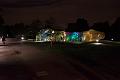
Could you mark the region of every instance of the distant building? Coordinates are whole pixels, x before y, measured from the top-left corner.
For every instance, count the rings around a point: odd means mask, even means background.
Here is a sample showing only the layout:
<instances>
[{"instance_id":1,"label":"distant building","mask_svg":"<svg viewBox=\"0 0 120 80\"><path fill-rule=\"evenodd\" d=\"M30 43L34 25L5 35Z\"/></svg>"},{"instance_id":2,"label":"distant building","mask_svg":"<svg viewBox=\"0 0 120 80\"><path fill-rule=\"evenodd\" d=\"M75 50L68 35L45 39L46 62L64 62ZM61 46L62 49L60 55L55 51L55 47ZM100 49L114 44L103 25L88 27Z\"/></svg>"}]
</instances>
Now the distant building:
<instances>
[{"instance_id":1,"label":"distant building","mask_svg":"<svg viewBox=\"0 0 120 80\"><path fill-rule=\"evenodd\" d=\"M36 35L36 41L47 42L48 41L63 42L76 43L85 42L98 41L105 38L105 34L102 32L101 32L91 29L89 31L79 32L67 32L60 30L46 29L41 29L43 30L39 30L41 31L37 33L39 34Z\"/></svg>"}]
</instances>

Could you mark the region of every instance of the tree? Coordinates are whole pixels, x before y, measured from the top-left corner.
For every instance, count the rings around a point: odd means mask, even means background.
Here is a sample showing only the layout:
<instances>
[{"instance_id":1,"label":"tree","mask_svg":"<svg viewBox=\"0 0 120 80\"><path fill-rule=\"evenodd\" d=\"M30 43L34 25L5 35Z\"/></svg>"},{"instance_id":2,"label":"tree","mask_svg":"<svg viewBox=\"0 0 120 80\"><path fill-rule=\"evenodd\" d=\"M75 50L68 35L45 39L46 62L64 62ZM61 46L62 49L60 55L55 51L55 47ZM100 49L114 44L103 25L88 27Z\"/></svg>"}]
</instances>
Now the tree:
<instances>
[{"instance_id":1,"label":"tree","mask_svg":"<svg viewBox=\"0 0 120 80\"><path fill-rule=\"evenodd\" d=\"M111 30L110 28L111 32L111 38L114 38L114 40L120 40L120 18L119 16L111 26Z\"/></svg>"},{"instance_id":2,"label":"tree","mask_svg":"<svg viewBox=\"0 0 120 80\"><path fill-rule=\"evenodd\" d=\"M89 27L92 29L106 33L105 34L105 39L109 39L110 37L110 26L108 21L104 22L97 22L92 25L94 26Z\"/></svg>"},{"instance_id":3,"label":"tree","mask_svg":"<svg viewBox=\"0 0 120 80\"><path fill-rule=\"evenodd\" d=\"M31 32L31 30L34 32L38 32L41 28L42 30L43 26L42 22L38 19L34 20L33 19L32 23L29 28Z\"/></svg>"},{"instance_id":4,"label":"tree","mask_svg":"<svg viewBox=\"0 0 120 80\"><path fill-rule=\"evenodd\" d=\"M107 32L109 30L109 26L110 27L108 22L107 21L105 22L97 22L92 25L94 26L89 27L95 30L103 32Z\"/></svg>"},{"instance_id":5,"label":"tree","mask_svg":"<svg viewBox=\"0 0 120 80\"><path fill-rule=\"evenodd\" d=\"M5 23L4 19L0 14L0 25L3 25Z\"/></svg>"},{"instance_id":6,"label":"tree","mask_svg":"<svg viewBox=\"0 0 120 80\"><path fill-rule=\"evenodd\" d=\"M21 35L25 33L26 31L26 29L24 23L16 23L14 26L14 30L17 35Z\"/></svg>"},{"instance_id":7,"label":"tree","mask_svg":"<svg viewBox=\"0 0 120 80\"><path fill-rule=\"evenodd\" d=\"M41 29L42 27L42 22L38 19L34 20L33 19L31 26L33 26L37 29Z\"/></svg>"},{"instance_id":8,"label":"tree","mask_svg":"<svg viewBox=\"0 0 120 80\"><path fill-rule=\"evenodd\" d=\"M115 32L120 33L120 17L118 17L112 25L111 28L112 31Z\"/></svg>"},{"instance_id":9,"label":"tree","mask_svg":"<svg viewBox=\"0 0 120 80\"><path fill-rule=\"evenodd\" d=\"M89 30L89 28L87 20L86 20L83 18L78 18L76 22L77 23L69 23L67 28L66 31L79 32L81 32Z\"/></svg>"},{"instance_id":10,"label":"tree","mask_svg":"<svg viewBox=\"0 0 120 80\"><path fill-rule=\"evenodd\" d=\"M6 34L3 32L5 32L5 28L3 24L5 23L4 19L0 14L0 34L1 36Z\"/></svg>"},{"instance_id":11,"label":"tree","mask_svg":"<svg viewBox=\"0 0 120 80\"><path fill-rule=\"evenodd\" d=\"M66 31L69 32L79 32L79 29L76 28L76 23L69 23L67 28Z\"/></svg>"},{"instance_id":12,"label":"tree","mask_svg":"<svg viewBox=\"0 0 120 80\"><path fill-rule=\"evenodd\" d=\"M55 28L56 24L56 22L55 18L51 17L45 21L45 27L48 28Z\"/></svg>"},{"instance_id":13,"label":"tree","mask_svg":"<svg viewBox=\"0 0 120 80\"><path fill-rule=\"evenodd\" d=\"M28 25L24 26L26 27L26 31L25 36L26 34L27 38L35 38L36 34L43 28L43 26L42 22L38 19L35 20L34 19L30 25Z\"/></svg>"},{"instance_id":14,"label":"tree","mask_svg":"<svg viewBox=\"0 0 120 80\"><path fill-rule=\"evenodd\" d=\"M89 28L87 20L83 18L78 18L76 22L77 28L77 29L81 31L81 32L89 30Z\"/></svg>"}]
</instances>

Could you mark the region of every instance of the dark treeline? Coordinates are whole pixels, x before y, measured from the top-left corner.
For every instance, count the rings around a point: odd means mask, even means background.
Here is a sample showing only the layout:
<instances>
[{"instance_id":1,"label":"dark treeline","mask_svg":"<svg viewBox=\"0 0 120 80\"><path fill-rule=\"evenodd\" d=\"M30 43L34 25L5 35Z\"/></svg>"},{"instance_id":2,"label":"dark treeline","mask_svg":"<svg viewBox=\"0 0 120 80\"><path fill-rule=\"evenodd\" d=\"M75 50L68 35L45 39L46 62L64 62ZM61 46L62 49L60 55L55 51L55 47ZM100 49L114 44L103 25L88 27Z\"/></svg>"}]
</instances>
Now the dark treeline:
<instances>
[{"instance_id":1,"label":"dark treeline","mask_svg":"<svg viewBox=\"0 0 120 80\"><path fill-rule=\"evenodd\" d=\"M55 24L55 19L51 17L45 21L44 22L44 23L39 20L40 19L33 20L31 24L30 25L26 25L23 23L17 23L13 25L6 25L5 22L4 18L1 16L0 17L0 36L13 37L15 37L19 35L25 35L27 37L31 38L35 38L36 34L41 30L39 29L48 28L54 28Z\"/></svg>"},{"instance_id":2,"label":"dark treeline","mask_svg":"<svg viewBox=\"0 0 120 80\"><path fill-rule=\"evenodd\" d=\"M33 22L29 25L25 25L24 23L17 23L13 25L6 25L3 17L1 15L0 17L0 36L4 35L10 37L16 37L16 35L24 35L30 38L35 38L35 36L37 33L38 32L42 29L45 28L50 28L54 29L55 27L56 26L57 26L54 18L50 17L50 18L43 22L38 19L31 21ZM89 26L88 21L86 19L82 18L78 18L75 23L69 23L66 29L65 30L65 31L76 32L81 32L86 31L90 29L92 29L106 33L105 34L105 39L109 39L109 40L113 38L115 40L120 40L120 17L119 17L113 22L112 26L111 24L110 26L108 21L104 22L97 22L95 23L91 26Z\"/></svg>"}]
</instances>

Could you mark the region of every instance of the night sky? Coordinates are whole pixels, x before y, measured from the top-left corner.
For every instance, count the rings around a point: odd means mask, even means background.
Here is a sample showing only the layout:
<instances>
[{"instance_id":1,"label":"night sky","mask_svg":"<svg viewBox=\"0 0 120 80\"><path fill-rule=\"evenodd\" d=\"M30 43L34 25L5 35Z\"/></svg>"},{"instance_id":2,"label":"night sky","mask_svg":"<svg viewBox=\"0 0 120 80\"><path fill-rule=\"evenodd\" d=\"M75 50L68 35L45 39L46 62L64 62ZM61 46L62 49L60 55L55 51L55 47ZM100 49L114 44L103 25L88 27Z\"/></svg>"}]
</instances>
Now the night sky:
<instances>
[{"instance_id":1,"label":"night sky","mask_svg":"<svg viewBox=\"0 0 120 80\"><path fill-rule=\"evenodd\" d=\"M89 22L90 23L96 22L99 21L106 21L106 20L110 21L110 23L116 19L116 18L120 16L120 0L0 0L0 11L1 15L3 15L7 24L13 24L17 22L25 22L23 23L28 24L32 22L32 20L38 19L39 18L42 22L50 17L56 18L55 19L57 24L58 24L63 27L67 25L67 23L75 22L78 17L82 17L86 18Z\"/></svg>"}]
</instances>

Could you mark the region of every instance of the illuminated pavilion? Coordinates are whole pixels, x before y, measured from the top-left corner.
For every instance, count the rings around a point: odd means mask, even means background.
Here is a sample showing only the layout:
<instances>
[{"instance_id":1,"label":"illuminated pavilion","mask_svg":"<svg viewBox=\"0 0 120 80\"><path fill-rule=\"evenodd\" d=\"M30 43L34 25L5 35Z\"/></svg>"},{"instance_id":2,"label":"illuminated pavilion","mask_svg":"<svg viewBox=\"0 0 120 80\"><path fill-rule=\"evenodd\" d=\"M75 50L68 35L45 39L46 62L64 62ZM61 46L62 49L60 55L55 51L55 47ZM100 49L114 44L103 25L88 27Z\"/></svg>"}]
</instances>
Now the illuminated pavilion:
<instances>
[{"instance_id":1,"label":"illuminated pavilion","mask_svg":"<svg viewBox=\"0 0 120 80\"><path fill-rule=\"evenodd\" d=\"M41 29L43 30L39 30L41 31L37 33L39 34L36 35L36 41L40 41L44 42L48 41L63 42L74 43L87 42L98 41L105 38L105 34L102 32L101 32L91 29L89 31L79 32L69 32L61 31L50 29Z\"/></svg>"},{"instance_id":2,"label":"illuminated pavilion","mask_svg":"<svg viewBox=\"0 0 120 80\"><path fill-rule=\"evenodd\" d=\"M98 41L105 38L105 36L104 32L101 32L91 29L88 31L83 32L83 41L86 42Z\"/></svg>"},{"instance_id":3,"label":"illuminated pavilion","mask_svg":"<svg viewBox=\"0 0 120 80\"><path fill-rule=\"evenodd\" d=\"M83 41L82 40L82 36L83 36L82 32L66 32L66 42L70 42L75 43Z\"/></svg>"}]
</instances>

